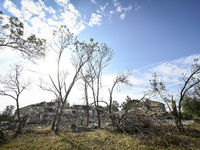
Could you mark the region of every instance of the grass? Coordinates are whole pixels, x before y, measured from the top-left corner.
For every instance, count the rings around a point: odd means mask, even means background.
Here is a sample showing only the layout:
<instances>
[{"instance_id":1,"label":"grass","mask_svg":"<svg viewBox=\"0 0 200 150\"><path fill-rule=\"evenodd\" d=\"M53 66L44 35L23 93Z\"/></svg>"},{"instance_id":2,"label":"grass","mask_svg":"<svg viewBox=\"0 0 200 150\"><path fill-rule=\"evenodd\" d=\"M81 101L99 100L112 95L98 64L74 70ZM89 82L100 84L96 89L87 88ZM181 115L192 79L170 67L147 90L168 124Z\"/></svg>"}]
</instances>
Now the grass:
<instances>
[{"instance_id":1,"label":"grass","mask_svg":"<svg viewBox=\"0 0 200 150\"><path fill-rule=\"evenodd\" d=\"M34 133L21 134L17 138L8 140L4 145L0 145L0 150L5 150L13 149L17 150L38 149L55 149L55 150L59 149L76 150L74 149L81 150L105 150L103 149L110 150L126 150L145 149L143 150L150 149L181 149L185 148L178 143L184 143L183 139L191 139L186 141L185 145L190 145L189 149L197 149L198 145L200 146L200 136L195 136L192 133L188 136L180 134L172 137L166 137L165 141L168 140L168 145L167 147L163 145L158 146L154 145L154 141L152 139L152 144L145 145L145 143L140 141L132 136L127 135L123 133L112 132L108 130L99 129L92 132L84 132L80 133L64 132L60 133L60 135L55 135L53 131L49 133L46 131L50 131L50 127L45 129L39 129ZM194 125L188 126L186 128L187 131L196 133L197 129L200 133L200 125ZM162 140L164 139L159 139Z\"/></svg>"},{"instance_id":2,"label":"grass","mask_svg":"<svg viewBox=\"0 0 200 150\"><path fill-rule=\"evenodd\" d=\"M4 124L10 122L8 121L1 121L1 124Z\"/></svg>"}]
</instances>

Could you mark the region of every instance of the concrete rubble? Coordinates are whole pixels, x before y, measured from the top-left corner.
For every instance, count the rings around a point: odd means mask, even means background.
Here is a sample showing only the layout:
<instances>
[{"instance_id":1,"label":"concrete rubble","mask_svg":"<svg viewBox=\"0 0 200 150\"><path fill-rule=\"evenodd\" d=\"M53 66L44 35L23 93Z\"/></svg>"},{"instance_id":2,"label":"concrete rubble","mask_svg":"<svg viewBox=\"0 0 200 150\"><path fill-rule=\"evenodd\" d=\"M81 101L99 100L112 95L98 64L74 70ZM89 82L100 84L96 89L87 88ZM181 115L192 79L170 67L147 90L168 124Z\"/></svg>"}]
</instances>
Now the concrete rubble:
<instances>
[{"instance_id":1,"label":"concrete rubble","mask_svg":"<svg viewBox=\"0 0 200 150\"><path fill-rule=\"evenodd\" d=\"M25 115L29 114L29 116L26 122L28 124L45 124L49 125L52 123L55 116L56 109L57 107L57 103L55 102L43 102L35 104L34 104L26 106L27 107L20 108L20 116L22 117ZM74 125L83 127L87 125L87 109L89 112L89 123L93 125L95 129L95 126L98 122L96 112L94 108L93 107L89 107L82 105L73 105L72 107L66 106L64 109L61 121L61 125L66 126L70 126ZM149 116L162 116L168 114L163 103L153 101L149 100L144 101L146 102L140 102L137 107L137 108L136 110L134 106L130 110L129 109L127 114L134 114L135 112L137 110L137 114L144 114L148 111ZM111 120L108 111L109 110L105 108L101 108L101 124L111 124ZM112 112L112 115L120 116L125 112L123 111L119 111L115 112ZM17 115L15 119L16 121L17 119Z\"/></svg>"}]
</instances>

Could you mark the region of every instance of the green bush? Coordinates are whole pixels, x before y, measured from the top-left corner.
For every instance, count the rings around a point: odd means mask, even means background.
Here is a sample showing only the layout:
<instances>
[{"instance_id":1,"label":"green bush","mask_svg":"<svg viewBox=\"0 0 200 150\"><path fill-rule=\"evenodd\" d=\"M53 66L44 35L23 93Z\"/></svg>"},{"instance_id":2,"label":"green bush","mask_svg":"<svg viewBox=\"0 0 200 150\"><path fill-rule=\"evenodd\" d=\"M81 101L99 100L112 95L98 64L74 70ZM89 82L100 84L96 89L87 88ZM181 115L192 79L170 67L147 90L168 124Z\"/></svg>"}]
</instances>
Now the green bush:
<instances>
[{"instance_id":1,"label":"green bush","mask_svg":"<svg viewBox=\"0 0 200 150\"><path fill-rule=\"evenodd\" d=\"M181 112L181 116L183 120L191 120L192 118L192 114L187 112Z\"/></svg>"}]
</instances>

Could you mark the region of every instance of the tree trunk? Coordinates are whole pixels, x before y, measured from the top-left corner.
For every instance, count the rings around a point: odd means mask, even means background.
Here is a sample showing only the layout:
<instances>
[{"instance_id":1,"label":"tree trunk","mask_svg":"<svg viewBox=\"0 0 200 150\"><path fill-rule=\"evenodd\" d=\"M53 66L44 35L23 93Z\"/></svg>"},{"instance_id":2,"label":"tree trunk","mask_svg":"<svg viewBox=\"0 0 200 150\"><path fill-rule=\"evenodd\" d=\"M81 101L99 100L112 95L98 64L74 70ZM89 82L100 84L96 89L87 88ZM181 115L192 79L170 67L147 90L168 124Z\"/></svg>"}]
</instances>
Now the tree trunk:
<instances>
[{"instance_id":1,"label":"tree trunk","mask_svg":"<svg viewBox=\"0 0 200 150\"><path fill-rule=\"evenodd\" d=\"M114 122L114 116L112 115L111 106L110 104L109 106L109 111L111 122L112 120L112 123L113 127L115 123Z\"/></svg>"},{"instance_id":2,"label":"tree trunk","mask_svg":"<svg viewBox=\"0 0 200 150\"><path fill-rule=\"evenodd\" d=\"M52 129L53 131L55 127L55 123L58 115L58 111L60 107L60 100L58 98L58 105L56 111L56 112L52 125Z\"/></svg>"},{"instance_id":3,"label":"tree trunk","mask_svg":"<svg viewBox=\"0 0 200 150\"><path fill-rule=\"evenodd\" d=\"M173 109L172 113L174 121L176 126L177 132L185 132L184 128L181 121L181 113L179 112L178 114L175 101L174 101L172 97L172 109Z\"/></svg>"},{"instance_id":4,"label":"tree trunk","mask_svg":"<svg viewBox=\"0 0 200 150\"><path fill-rule=\"evenodd\" d=\"M53 131L55 127L55 123L58 115L58 107L56 111L56 112L52 125L52 129Z\"/></svg>"},{"instance_id":5,"label":"tree trunk","mask_svg":"<svg viewBox=\"0 0 200 150\"><path fill-rule=\"evenodd\" d=\"M89 106L87 106L86 114L87 116L87 127L89 124Z\"/></svg>"},{"instance_id":6,"label":"tree trunk","mask_svg":"<svg viewBox=\"0 0 200 150\"><path fill-rule=\"evenodd\" d=\"M85 97L86 105L86 109L87 123L87 127L89 124L89 109L88 96L87 87L87 83L85 81Z\"/></svg>"},{"instance_id":7,"label":"tree trunk","mask_svg":"<svg viewBox=\"0 0 200 150\"><path fill-rule=\"evenodd\" d=\"M19 106L19 102L17 97L16 101L17 107L17 112L18 120L19 124L15 133L14 137L16 137L21 133L22 125L22 121L20 115Z\"/></svg>"},{"instance_id":8,"label":"tree trunk","mask_svg":"<svg viewBox=\"0 0 200 150\"><path fill-rule=\"evenodd\" d=\"M16 102L17 106L17 110L18 122L21 122L20 114L19 107L19 103L17 98Z\"/></svg>"},{"instance_id":9,"label":"tree trunk","mask_svg":"<svg viewBox=\"0 0 200 150\"><path fill-rule=\"evenodd\" d=\"M97 109L97 114L98 124L98 128L100 128L101 124L100 111L98 107Z\"/></svg>"},{"instance_id":10,"label":"tree trunk","mask_svg":"<svg viewBox=\"0 0 200 150\"><path fill-rule=\"evenodd\" d=\"M65 105L61 103L61 108L59 114L58 112L59 115L57 121L55 133L56 134L60 133L59 132L59 130L61 119L64 106Z\"/></svg>"}]
</instances>

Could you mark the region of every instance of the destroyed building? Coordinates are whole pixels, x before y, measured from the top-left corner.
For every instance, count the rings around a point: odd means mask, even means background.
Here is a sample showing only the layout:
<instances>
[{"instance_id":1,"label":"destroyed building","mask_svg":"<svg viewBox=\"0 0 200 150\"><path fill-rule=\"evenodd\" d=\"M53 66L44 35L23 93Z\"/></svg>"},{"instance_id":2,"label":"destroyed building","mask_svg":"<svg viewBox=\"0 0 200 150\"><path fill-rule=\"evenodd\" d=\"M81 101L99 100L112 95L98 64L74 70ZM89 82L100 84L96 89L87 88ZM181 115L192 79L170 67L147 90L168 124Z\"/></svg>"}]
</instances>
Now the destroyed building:
<instances>
[{"instance_id":1,"label":"destroyed building","mask_svg":"<svg viewBox=\"0 0 200 150\"><path fill-rule=\"evenodd\" d=\"M44 102L46 101L42 102L26 106L19 109L20 113L20 117L27 115L29 116L26 122L27 123L33 124L36 123L41 123L46 122L52 120L52 119L55 115L57 106L57 102ZM71 107L67 106L65 106L63 110L63 114L74 115L82 113L85 113L88 108L89 110L89 114L93 114L93 109L87 107L82 105L75 105ZM18 120L17 115L15 115L15 120ZM17 113L16 111L15 113Z\"/></svg>"},{"instance_id":2,"label":"destroyed building","mask_svg":"<svg viewBox=\"0 0 200 150\"><path fill-rule=\"evenodd\" d=\"M46 114L50 115L54 115L55 113L56 107L56 103L54 102L42 102L38 103L26 106L19 109L20 115L20 117L22 117L26 115L30 115L29 116L27 120L27 123L36 123L41 122L43 121ZM17 116L16 114L15 120L18 120ZM16 111L15 113L17 113Z\"/></svg>"},{"instance_id":3,"label":"destroyed building","mask_svg":"<svg viewBox=\"0 0 200 150\"><path fill-rule=\"evenodd\" d=\"M57 102L44 102L46 101L30 105L20 108L20 117L22 117L28 114L28 118L26 122L27 123L33 124L38 123L42 123L51 124L56 112L57 104ZM73 124L77 124L85 122L93 123L97 123L97 115L96 110L92 107L81 105L76 105L70 106L72 107L66 105L63 110L62 118L62 124L64 125L69 124L67 125ZM128 110L129 114L135 114L136 112L140 114L146 114L148 111L148 115L153 116L151 115L159 116L166 115L167 111L165 110L165 106L163 103L150 100L146 100L146 101L137 103L137 106L134 106ZM108 122L112 121L110 119L109 112L107 108L102 108L100 109L102 122ZM111 113L120 116L120 111L116 112ZM17 114L14 119L17 120Z\"/></svg>"},{"instance_id":4,"label":"destroyed building","mask_svg":"<svg viewBox=\"0 0 200 150\"><path fill-rule=\"evenodd\" d=\"M134 104L129 111L130 113L135 111L136 106L137 108L136 110L139 112L137 113L143 114L147 114L151 116L151 115L158 116L164 116L168 114L165 108L165 105L163 103L156 101L154 101L147 99L144 101L140 102L135 106Z\"/></svg>"}]
</instances>

